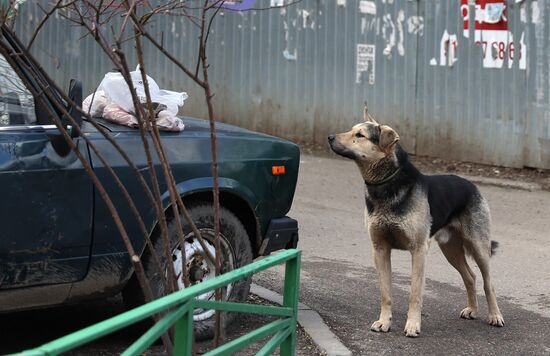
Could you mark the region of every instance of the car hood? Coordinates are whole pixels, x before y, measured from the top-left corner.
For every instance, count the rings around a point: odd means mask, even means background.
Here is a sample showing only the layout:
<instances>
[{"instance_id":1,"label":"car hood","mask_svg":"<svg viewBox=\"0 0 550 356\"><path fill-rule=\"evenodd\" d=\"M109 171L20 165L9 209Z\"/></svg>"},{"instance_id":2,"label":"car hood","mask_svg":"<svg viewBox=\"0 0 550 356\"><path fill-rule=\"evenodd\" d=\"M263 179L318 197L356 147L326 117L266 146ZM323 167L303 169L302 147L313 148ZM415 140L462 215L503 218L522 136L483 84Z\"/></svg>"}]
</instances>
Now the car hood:
<instances>
[{"instance_id":1,"label":"car hood","mask_svg":"<svg viewBox=\"0 0 550 356\"><path fill-rule=\"evenodd\" d=\"M210 125L208 120L199 119L187 117L180 117L183 121L185 125L184 131L193 132L210 131ZM268 135L260 133L243 128L234 125L218 122L216 122L216 131L219 133L236 133L250 135L254 135L266 137L273 137Z\"/></svg>"},{"instance_id":2,"label":"car hood","mask_svg":"<svg viewBox=\"0 0 550 356\"><path fill-rule=\"evenodd\" d=\"M185 127L182 132L177 132L161 131L161 135L165 136L166 135L170 136L179 135L187 135L191 133L202 133L209 132L210 128L208 120L180 116L184 123ZM274 137L266 134L260 133L233 125L219 122L216 122L216 130L218 134L233 134L249 136L254 136L266 138L274 138ZM96 118L97 122L112 132L122 132L126 133L131 132L139 133L138 129L133 128L113 123L101 118ZM85 122L83 129L86 132L95 131L91 124Z\"/></svg>"}]
</instances>

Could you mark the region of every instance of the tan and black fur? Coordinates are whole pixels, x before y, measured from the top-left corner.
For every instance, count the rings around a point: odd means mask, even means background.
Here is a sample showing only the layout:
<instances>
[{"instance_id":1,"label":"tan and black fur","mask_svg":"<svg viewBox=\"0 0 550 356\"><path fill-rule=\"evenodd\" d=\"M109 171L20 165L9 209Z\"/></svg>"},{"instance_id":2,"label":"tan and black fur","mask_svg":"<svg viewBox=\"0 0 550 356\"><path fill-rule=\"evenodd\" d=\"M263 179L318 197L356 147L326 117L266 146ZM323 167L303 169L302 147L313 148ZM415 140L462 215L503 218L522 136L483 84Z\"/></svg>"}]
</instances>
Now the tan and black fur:
<instances>
[{"instance_id":1,"label":"tan and black fur","mask_svg":"<svg viewBox=\"0 0 550 356\"><path fill-rule=\"evenodd\" d=\"M432 238L436 240L449 263L460 273L467 291L467 305L460 313L461 318L472 319L476 317L477 307L475 276L468 264L466 256L471 256L479 267L483 278L484 288L489 308L489 324L503 327L504 321L497 303L490 275L489 261L496 244L490 237L490 214L488 204L474 185L466 179L452 175L422 175L409 160L407 154L398 144L399 136L391 127L379 124L369 115L365 106L365 122L355 125L350 131L328 136L329 143L333 152L356 161L366 185L366 210L365 219L372 242L374 263L379 275L381 298L380 318L371 325L371 331L386 332L390 330L392 317L391 284L391 249L409 250L412 256L411 292L405 334L410 337L417 337L421 330L421 313L426 257Z\"/></svg>"}]
</instances>

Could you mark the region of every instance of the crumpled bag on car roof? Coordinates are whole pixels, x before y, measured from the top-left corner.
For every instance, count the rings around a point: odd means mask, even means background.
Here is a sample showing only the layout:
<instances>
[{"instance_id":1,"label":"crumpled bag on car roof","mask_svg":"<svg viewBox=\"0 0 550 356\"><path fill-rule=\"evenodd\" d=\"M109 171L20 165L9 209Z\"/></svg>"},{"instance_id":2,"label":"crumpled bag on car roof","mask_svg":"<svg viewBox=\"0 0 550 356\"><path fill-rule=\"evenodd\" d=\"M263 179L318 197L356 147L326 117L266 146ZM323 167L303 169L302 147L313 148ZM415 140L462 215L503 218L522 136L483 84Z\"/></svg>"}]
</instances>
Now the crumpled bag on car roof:
<instances>
[{"instance_id":1,"label":"crumpled bag on car roof","mask_svg":"<svg viewBox=\"0 0 550 356\"><path fill-rule=\"evenodd\" d=\"M134 115L136 111L132 101L131 93L126 82L120 73L111 72L106 74L96 92L88 96L83 102L82 107L85 112L89 112L91 116L101 116L105 119L115 123L135 128L139 127L137 119ZM156 83L151 77L147 76L151 98L155 112L155 120L159 129L169 131L182 131L184 127L183 121L176 116L180 107L183 106L185 100L189 96L184 92L177 92L160 89ZM140 76L139 67L135 71L131 72L131 77L139 99L142 105L146 106L146 98L144 86ZM149 112L146 108L145 113Z\"/></svg>"},{"instance_id":2,"label":"crumpled bag on car roof","mask_svg":"<svg viewBox=\"0 0 550 356\"><path fill-rule=\"evenodd\" d=\"M100 90L95 91L97 92L91 94L83 100L82 107L83 111L87 113L91 116L94 117L98 116L102 116L104 109L110 102L104 91Z\"/></svg>"},{"instance_id":3,"label":"crumpled bag on car roof","mask_svg":"<svg viewBox=\"0 0 550 356\"><path fill-rule=\"evenodd\" d=\"M139 126L137 119L134 115L123 110L117 103L112 103L104 107L103 118L109 121L122 125L135 128L138 128Z\"/></svg>"},{"instance_id":4,"label":"crumpled bag on car roof","mask_svg":"<svg viewBox=\"0 0 550 356\"><path fill-rule=\"evenodd\" d=\"M120 106L125 112L135 113L135 111L130 90L121 73L115 72L111 72L106 74L99 86L97 90L103 90L108 98ZM161 89L151 76L147 76L149 86L149 90L152 102L166 105L168 111L177 116L179 108L184 105L184 101L189 97L186 92L177 92ZM129 72L137 95L141 103L146 103L146 99L145 90L140 71L138 66L135 71Z\"/></svg>"},{"instance_id":5,"label":"crumpled bag on car roof","mask_svg":"<svg viewBox=\"0 0 550 356\"><path fill-rule=\"evenodd\" d=\"M103 114L103 118L114 123L134 128L139 128L139 124L136 116L123 110L117 103L112 103L104 107ZM156 124L159 130L179 132L184 130L184 124L182 120L176 117L170 112L166 110L163 104L161 110L155 112Z\"/></svg>"}]
</instances>

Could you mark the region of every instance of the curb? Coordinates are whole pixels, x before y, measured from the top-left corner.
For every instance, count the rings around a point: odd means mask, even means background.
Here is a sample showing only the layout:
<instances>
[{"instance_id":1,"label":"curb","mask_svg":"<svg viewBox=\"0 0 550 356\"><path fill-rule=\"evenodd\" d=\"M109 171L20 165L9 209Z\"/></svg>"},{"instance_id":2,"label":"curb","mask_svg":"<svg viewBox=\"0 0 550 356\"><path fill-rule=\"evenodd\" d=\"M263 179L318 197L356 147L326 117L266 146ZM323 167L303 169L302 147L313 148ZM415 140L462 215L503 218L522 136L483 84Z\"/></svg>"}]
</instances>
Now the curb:
<instances>
[{"instance_id":1,"label":"curb","mask_svg":"<svg viewBox=\"0 0 550 356\"><path fill-rule=\"evenodd\" d=\"M352 354L350 350L345 346L341 342L325 323L319 314L308 306L302 303L298 303L298 322L316 345L323 352L328 356L351 356ZM277 293L253 283L252 284L249 292L273 303L281 305L283 304L283 296Z\"/></svg>"},{"instance_id":2,"label":"curb","mask_svg":"<svg viewBox=\"0 0 550 356\"><path fill-rule=\"evenodd\" d=\"M474 183L485 185L498 186L496 187L509 188L530 191L542 190L541 184L533 183L523 182L506 179L498 178L493 178L477 176L461 175L462 177L467 179Z\"/></svg>"}]
</instances>

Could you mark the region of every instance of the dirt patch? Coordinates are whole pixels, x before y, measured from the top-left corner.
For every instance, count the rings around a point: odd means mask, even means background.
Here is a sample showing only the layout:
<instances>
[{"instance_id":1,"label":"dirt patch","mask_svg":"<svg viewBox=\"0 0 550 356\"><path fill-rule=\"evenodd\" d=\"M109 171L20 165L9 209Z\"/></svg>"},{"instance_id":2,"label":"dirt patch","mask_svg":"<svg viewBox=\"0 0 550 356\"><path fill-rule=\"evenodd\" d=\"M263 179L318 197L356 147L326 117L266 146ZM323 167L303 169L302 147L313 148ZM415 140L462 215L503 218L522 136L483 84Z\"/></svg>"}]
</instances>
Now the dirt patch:
<instances>
[{"instance_id":1,"label":"dirt patch","mask_svg":"<svg viewBox=\"0 0 550 356\"><path fill-rule=\"evenodd\" d=\"M466 175L505 179L539 184L543 190L550 191L550 170L546 169L527 168L514 168L490 165L438 158L424 156L410 155L412 161L419 170L426 173L433 173ZM315 155L326 157L337 157L329 148L320 145L300 144L301 153Z\"/></svg>"}]
</instances>

